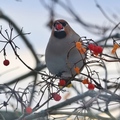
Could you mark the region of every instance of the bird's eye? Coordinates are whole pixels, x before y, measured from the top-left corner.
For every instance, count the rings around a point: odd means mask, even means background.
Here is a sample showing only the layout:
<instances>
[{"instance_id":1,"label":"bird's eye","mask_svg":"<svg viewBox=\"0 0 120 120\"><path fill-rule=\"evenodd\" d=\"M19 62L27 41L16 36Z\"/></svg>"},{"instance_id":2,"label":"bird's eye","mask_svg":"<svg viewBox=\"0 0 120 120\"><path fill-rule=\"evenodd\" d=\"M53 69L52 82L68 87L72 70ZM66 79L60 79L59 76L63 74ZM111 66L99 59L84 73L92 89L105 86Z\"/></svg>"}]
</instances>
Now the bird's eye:
<instances>
[{"instance_id":1,"label":"bird's eye","mask_svg":"<svg viewBox=\"0 0 120 120\"><path fill-rule=\"evenodd\" d=\"M59 22L65 27L67 23L68 22Z\"/></svg>"}]
</instances>

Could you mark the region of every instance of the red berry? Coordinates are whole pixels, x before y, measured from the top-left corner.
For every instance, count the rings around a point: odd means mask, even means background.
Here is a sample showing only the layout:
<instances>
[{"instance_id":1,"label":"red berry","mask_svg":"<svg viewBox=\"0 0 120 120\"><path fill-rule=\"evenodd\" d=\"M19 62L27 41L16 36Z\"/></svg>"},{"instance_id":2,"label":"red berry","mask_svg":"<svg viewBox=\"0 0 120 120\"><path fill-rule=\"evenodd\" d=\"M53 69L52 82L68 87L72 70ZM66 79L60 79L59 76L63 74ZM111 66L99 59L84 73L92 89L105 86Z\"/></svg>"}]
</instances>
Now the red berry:
<instances>
[{"instance_id":1,"label":"red berry","mask_svg":"<svg viewBox=\"0 0 120 120\"><path fill-rule=\"evenodd\" d=\"M58 84L60 86L65 86L66 85L66 81L62 79L61 78Z\"/></svg>"},{"instance_id":2,"label":"red berry","mask_svg":"<svg viewBox=\"0 0 120 120\"><path fill-rule=\"evenodd\" d=\"M96 45L91 43L91 44L88 45L88 48L92 51L93 51L94 54L97 55L102 53L103 49L101 46L96 46Z\"/></svg>"},{"instance_id":3,"label":"red berry","mask_svg":"<svg viewBox=\"0 0 120 120\"><path fill-rule=\"evenodd\" d=\"M93 51L94 51L95 45L91 43L91 44L88 45L88 48Z\"/></svg>"},{"instance_id":4,"label":"red berry","mask_svg":"<svg viewBox=\"0 0 120 120\"><path fill-rule=\"evenodd\" d=\"M63 29L63 27L60 23L56 25L56 29L59 30Z\"/></svg>"},{"instance_id":5,"label":"red berry","mask_svg":"<svg viewBox=\"0 0 120 120\"><path fill-rule=\"evenodd\" d=\"M25 111L27 111L25 112L29 114L32 113L32 108L30 107L26 107Z\"/></svg>"},{"instance_id":6,"label":"red berry","mask_svg":"<svg viewBox=\"0 0 120 120\"><path fill-rule=\"evenodd\" d=\"M94 84L90 83L88 85L88 89L90 90L94 90L95 87Z\"/></svg>"},{"instance_id":7,"label":"red berry","mask_svg":"<svg viewBox=\"0 0 120 120\"><path fill-rule=\"evenodd\" d=\"M94 51L95 53L100 54L102 53L103 49L101 46L95 46Z\"/></svg>"},{"instance_id":8,"label":"red berry","mask_svg":"<svg viewBox=\"0 0 120 120\"><path fill-rule=\"evenodd\" d=\"M98 46L97 49L98 49L98 53L100 53L101 54L103 50L104 49L100 46Z\"/></svg>"},{"instance_id":9,"label":"red berry","mask_svg":"<svg viewBox=\"0 0 120 120\"><path fill-rule=\"evenodd\" d=\"M9 60L5 59L3 62L4 65L7 66L10 64Z\"/></svg>"},{"instance_id":10,"label":"red berry","mask_svg":"<svg viewBox=\"0 0 120 120\"><path fill-rule=\"evenodd\" d=\"M60 101L61 97L60 95L56 93L52 93L52 96L55 101Z\"/></svg>"}]
</instances>

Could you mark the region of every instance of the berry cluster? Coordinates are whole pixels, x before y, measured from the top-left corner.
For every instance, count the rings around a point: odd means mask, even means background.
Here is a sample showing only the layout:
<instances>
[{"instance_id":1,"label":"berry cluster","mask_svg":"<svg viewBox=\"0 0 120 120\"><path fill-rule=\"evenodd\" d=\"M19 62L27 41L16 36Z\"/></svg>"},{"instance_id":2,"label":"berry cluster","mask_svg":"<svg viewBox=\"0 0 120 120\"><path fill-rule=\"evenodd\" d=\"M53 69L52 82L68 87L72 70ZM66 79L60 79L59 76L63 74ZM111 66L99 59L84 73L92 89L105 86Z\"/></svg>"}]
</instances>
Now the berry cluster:
<instances>
[{"instance_id":1,"label":"berry cluster","mask_svg":"<svg viewBox=\"0 0 120 120\"><path fill-rule=\"evenodd\" d=\"M97 46L97 45L91 43L91 44L88 45L89 50L91 50L95 56L96 55L101 54L103 52L103 48L101 46Z\"/></svg>"}]
</instances>

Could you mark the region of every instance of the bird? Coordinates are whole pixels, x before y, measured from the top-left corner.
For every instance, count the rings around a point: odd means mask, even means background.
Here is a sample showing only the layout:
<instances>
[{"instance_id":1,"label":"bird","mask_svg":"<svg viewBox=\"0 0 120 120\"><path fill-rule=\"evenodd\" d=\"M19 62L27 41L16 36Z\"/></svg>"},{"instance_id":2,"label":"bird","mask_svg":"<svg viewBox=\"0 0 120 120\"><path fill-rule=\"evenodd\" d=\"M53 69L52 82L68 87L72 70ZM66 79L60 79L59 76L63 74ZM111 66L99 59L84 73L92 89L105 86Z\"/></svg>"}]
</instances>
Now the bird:
<instances>
[{"instance_id":1,"label":"bird","mask_svg":"<svg viewBox=\"0 0 120 120\"><path fill-rule=\"evenodd\" d=\"M81 41L79 42L83 43L80 36L71 28L67 21L66 21L62 19L58 19L53 22L52 28L51 35L49 39L48 43L46 47L45 54L45 59L46 65L50 73L59 77L68 78L72 77L76 75L76 73L74 69L75 66L79 67L81 71L83 69L85 62L86 55L84 54L80 54L80 52L74 47L76 42Z\"/></svg>"}]
</instances>

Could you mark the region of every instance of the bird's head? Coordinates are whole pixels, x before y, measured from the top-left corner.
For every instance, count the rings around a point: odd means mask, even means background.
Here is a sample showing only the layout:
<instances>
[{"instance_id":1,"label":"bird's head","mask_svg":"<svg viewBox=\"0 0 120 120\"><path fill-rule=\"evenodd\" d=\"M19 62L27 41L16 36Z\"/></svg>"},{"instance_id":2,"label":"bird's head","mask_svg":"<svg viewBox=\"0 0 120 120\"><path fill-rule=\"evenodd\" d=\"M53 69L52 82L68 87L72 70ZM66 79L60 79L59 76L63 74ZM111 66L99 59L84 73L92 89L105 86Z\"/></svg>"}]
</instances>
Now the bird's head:
<instances>
[{"instance_id":1,"label":"bird's head","mask_svg":"<svg viewBox=\"0 0 120 120\"><path fill-rule=\"evenodd\" d=\"M65 20L59 19L61 20L56 20L53 24L52 33L56 38L61 39L65 38L70 32L71 29L72 31L72 29L69 25Z\"/></svg>"}]
</instances>

